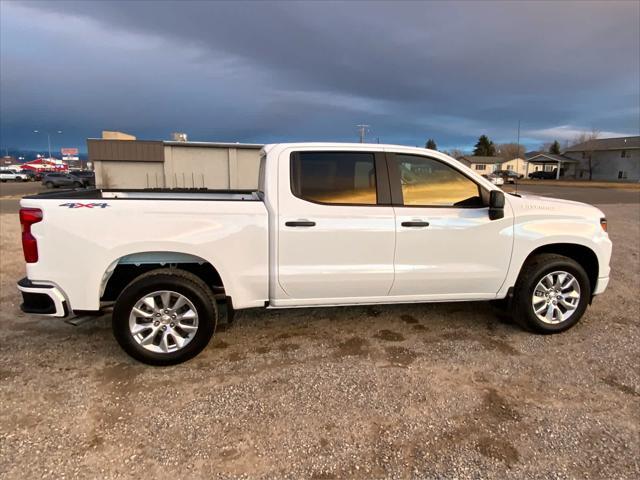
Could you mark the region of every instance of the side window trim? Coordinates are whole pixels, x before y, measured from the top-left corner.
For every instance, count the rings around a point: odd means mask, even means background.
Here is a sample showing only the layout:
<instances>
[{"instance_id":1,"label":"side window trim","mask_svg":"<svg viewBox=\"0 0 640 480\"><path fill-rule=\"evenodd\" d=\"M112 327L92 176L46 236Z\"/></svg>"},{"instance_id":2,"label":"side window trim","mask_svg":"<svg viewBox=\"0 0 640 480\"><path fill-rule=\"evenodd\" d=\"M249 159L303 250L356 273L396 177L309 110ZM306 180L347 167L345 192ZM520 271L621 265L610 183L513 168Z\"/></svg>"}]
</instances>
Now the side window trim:
<instances>
[{"instance_id":1,"label":"side window trim","mask_svg":"<svg viewBox=\"0 0 640 480\"><path fill-rule=\"evenodd\" d=\"M300 200L311 203L330 207L335 206L369 207L386 206L391 206L392 202L391 184L388 173L388 163L386 159L385 152L356 150L352 151L334 150L303 150L291 152L289 159L289 188L292 195ZM299 190L299 183L294 181L293 174L294 176L293 162L300 159L300 153L344 153L371 154L374 158L374 165L376 181L376 195L377 203L373 204L341 203L329 203L316 201L304 198Z\"/></svg>"},{"instance_id":2,"label":"side window trim","mask_svg":"<svg viewBox=\"0 0 640 480\"><path fill-rule=\"evenodd\" d=\"M425 155L421 155L413 153L407 155L428 159L444 165L452 169L475 184L478 189L478 196L481 198L483 205L474 206L474 205L467 206L445 205L405 205L403 195L400 174L396 158L397 152L386 152L386 157L391 193L392 205L395 207L418 208L444 208L471 209L488 208L484 203L483 188L477 181L453 166L436 158Z\"/></svg>"}]
</instances>

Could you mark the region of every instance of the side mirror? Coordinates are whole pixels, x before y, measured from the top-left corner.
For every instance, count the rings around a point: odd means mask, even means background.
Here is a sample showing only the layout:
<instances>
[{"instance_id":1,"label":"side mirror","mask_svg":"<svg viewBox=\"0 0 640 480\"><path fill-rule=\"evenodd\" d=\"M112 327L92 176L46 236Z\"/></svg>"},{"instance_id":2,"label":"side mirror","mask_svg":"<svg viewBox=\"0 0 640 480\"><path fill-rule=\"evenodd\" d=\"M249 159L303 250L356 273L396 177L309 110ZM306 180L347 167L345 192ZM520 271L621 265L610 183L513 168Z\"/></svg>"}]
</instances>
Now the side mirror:
<instances>
[{"instance_id":1,"label":"side mirror","mask_svg":"<svg viewBox=\"0 0 640 480\"><path fill-rule=\"evenodd\" d=\"M500 219L504 217L504 211L505 199L504 192L497 190L490 191L489 208L489 216L490 220Z\"/></svg>"}]
</instances>

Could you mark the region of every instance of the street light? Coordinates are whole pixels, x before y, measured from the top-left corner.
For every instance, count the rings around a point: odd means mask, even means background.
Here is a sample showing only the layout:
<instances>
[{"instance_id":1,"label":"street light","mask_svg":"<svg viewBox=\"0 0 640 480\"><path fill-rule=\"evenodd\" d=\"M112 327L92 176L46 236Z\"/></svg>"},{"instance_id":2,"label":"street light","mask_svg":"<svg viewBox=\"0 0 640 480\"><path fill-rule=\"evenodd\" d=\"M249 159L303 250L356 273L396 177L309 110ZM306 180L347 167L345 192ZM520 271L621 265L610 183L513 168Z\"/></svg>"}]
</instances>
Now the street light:
<instances>
[{"instance_id":1,"label":"street light","mask_svg":"<svg viewBox=\"0 0 640 480\"><path fill-rule=\"evenodd\" d=\"M48 141L48 151L49 161L52 157L51 156L51 143L50 136L51 136L50 132L42 132L42 133L46 133ZM33 133L37 133L35 134L41 133L39 130L33 130ZM58 129L57 134L61 134L63 133L60 129L59 131Z\"/></svg>"}]
</instances>

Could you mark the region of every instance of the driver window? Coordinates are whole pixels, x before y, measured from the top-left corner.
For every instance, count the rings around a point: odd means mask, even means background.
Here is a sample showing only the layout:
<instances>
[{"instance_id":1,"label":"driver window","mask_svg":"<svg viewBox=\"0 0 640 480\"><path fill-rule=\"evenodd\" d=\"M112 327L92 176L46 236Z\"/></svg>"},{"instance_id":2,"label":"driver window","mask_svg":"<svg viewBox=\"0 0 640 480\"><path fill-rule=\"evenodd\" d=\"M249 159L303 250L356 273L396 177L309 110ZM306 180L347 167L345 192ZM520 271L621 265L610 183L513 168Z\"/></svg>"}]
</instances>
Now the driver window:
<instances>
[{"instance_id":1,"label":"driver window","mask_svg":"<svg viewBox=\"0 0 640 480\"><path fill-rule=\"evenodd\" d=\"M445 164L430 158L410 155L396 154L395 161L400 178L404 205L409 206L480 207L484 204L480 196L479 186L471 180L451 167Z\"/></svg>"}]
</instances>

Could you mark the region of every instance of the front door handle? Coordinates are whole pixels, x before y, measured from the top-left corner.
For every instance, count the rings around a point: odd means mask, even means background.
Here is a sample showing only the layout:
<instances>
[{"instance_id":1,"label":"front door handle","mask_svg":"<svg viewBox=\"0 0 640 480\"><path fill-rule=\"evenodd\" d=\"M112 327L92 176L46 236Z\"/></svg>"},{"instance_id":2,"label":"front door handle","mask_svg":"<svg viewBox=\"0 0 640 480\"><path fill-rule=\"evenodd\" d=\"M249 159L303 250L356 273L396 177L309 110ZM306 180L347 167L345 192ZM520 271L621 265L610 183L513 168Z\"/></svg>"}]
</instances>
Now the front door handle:
<instances>
[{"instance_id":1,"label":"front door handle","mask_svg":"<svg viewBox=\"0 0 640 480\"><path fill-rule=\"evenodd\" d=\"M316 225L317 224L313 221L302 220L300 221L289 221L285 222L285 226L290 227L312 227Z\"/></svg>"},{"instance_id":2,"label":"front door handle","mask_svg":"<svg viewBox=\"0 0 640 480\"><path fill-rule=\"evenodd\" d=\"M429 226L429 222L423 221L406 221L401 223L401 226L406 227L427 227Z\"/></svg>"}]
</instances>

